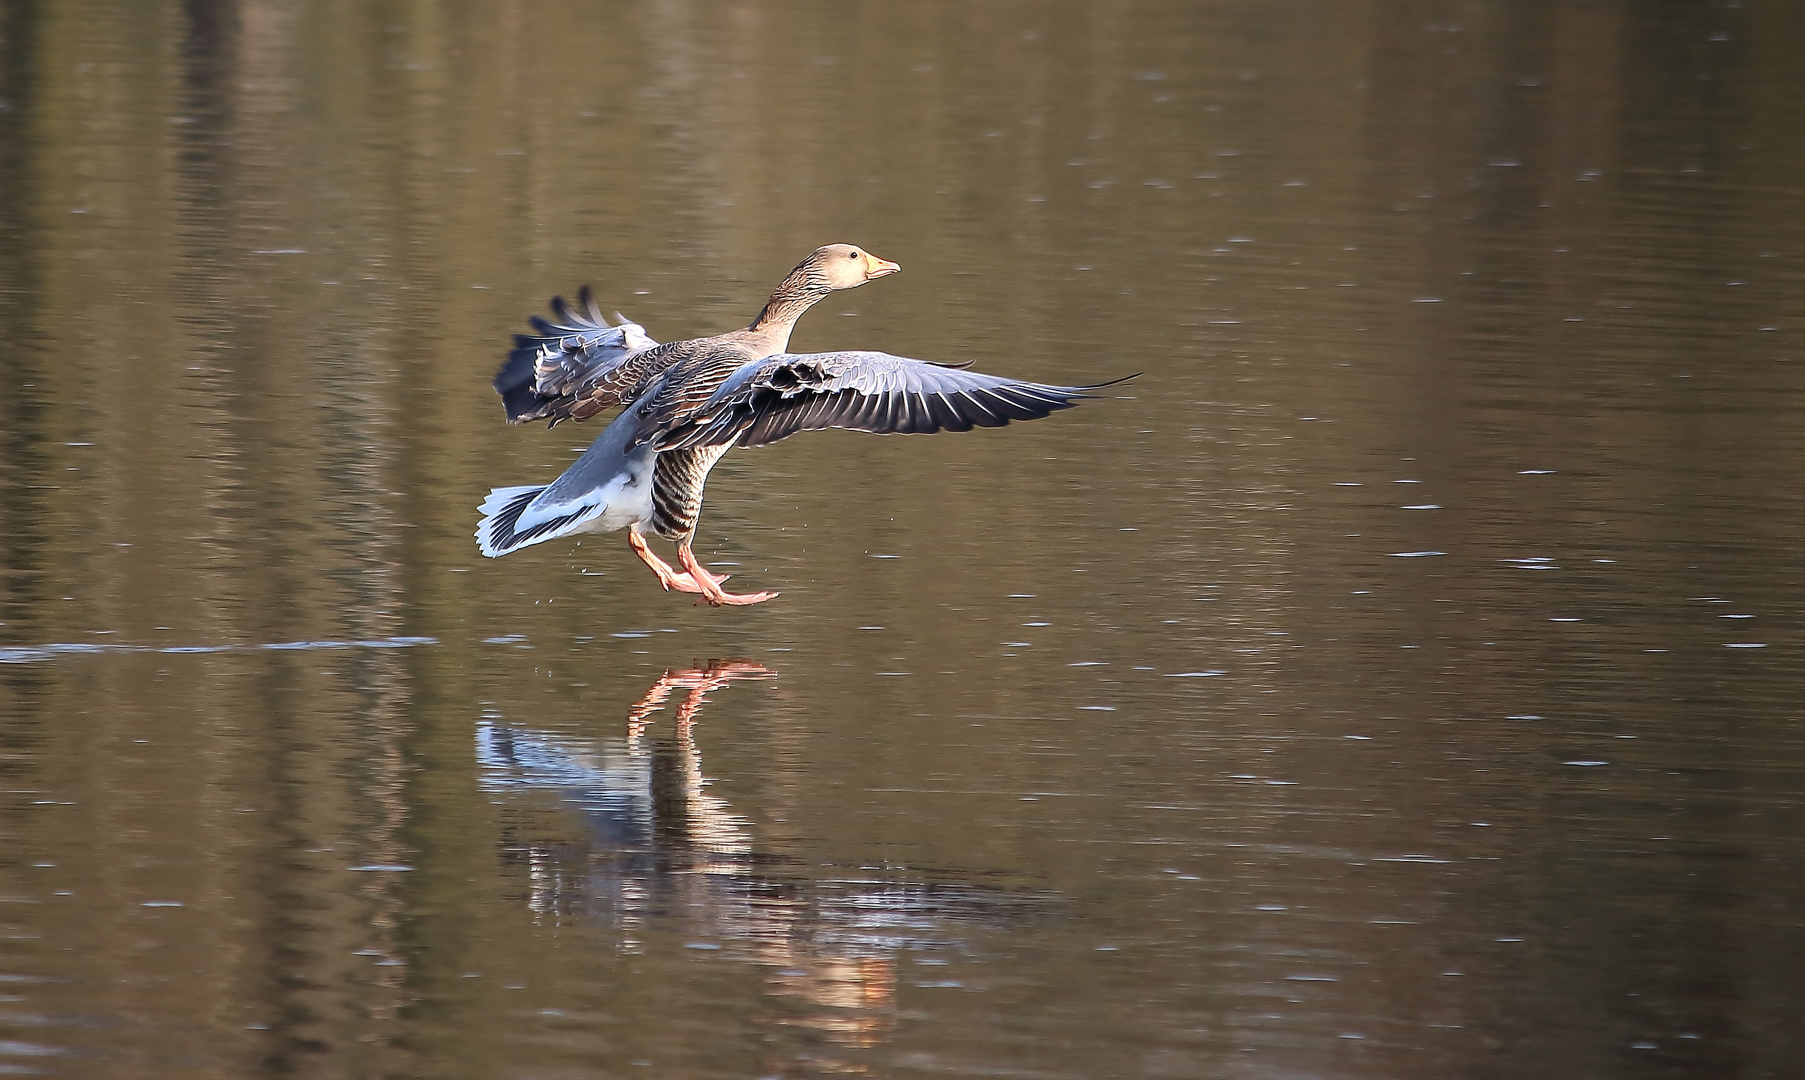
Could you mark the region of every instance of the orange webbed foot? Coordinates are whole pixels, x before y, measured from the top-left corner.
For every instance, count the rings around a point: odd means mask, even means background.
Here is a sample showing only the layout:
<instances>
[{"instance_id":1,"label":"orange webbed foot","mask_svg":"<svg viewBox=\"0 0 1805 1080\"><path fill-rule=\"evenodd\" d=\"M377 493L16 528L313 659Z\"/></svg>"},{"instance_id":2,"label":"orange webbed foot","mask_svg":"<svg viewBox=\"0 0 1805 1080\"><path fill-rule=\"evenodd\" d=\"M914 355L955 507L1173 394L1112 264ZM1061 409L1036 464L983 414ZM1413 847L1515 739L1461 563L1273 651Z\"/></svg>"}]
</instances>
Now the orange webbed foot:
<instances>
[{"instance_id":1,"label":"orange webbed foot","mask_svg":"<svg viewBox=\"0 0 1805 1080\"><path fill-rule=\"evenodd\" d=\"M707 586L698 590L701 596L697 603L705 602L713 606L746 606L765 602L779 595L775 592L763 592L747 594L735 594L726 592L720 588L720 580L699 565L687 541L678 545L679 558L694 580L700 579L710 581Z\"/></svg>"}]
</instances>

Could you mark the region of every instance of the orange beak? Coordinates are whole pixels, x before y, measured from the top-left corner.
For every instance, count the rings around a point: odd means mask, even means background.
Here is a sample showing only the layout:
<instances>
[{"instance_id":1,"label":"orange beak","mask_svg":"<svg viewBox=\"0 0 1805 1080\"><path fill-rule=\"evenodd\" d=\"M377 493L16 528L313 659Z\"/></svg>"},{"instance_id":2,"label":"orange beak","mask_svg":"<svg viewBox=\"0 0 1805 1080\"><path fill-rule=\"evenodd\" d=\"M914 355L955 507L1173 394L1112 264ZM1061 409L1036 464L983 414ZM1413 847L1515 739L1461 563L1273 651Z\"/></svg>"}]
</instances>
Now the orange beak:
<instances>
[{"instance_id":1,"label":"orange beak","mask_svg":"<svg viewBox=\"0 0 1805 1080\"><path fill-rule=\"evenodd\" d=\"M866 266L866 279L870 280L889 275L899 272L901 268L898 264L877 258L868 252L863 255Z\"/></svg>"}]
</instances>

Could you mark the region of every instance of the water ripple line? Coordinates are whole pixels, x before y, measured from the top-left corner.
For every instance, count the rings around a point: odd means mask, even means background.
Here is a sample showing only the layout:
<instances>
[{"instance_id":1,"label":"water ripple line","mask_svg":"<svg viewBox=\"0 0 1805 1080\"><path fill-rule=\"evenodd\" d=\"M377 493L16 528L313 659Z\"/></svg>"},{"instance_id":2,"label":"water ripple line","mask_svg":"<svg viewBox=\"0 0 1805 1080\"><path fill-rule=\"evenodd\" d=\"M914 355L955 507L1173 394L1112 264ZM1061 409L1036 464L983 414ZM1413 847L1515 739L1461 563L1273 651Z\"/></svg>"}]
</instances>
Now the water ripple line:
<instances>
[{"instance_id":1,"label":"water ripple line","mask_svg":"<svg viewBox=\"0 0 1805 1080\"><path fill-rule=\"evenodd\" d=\"M63 655L150 653L161 654L198 654L227 652L409 648L439 644L438 639L424 636L397 636L377 639L299 641L253 644L192 645L159 647L145 645L86 643L48 643L40 646L0 647L0 664L14 664L46 662Z\"/></svg>"}]
</instances>

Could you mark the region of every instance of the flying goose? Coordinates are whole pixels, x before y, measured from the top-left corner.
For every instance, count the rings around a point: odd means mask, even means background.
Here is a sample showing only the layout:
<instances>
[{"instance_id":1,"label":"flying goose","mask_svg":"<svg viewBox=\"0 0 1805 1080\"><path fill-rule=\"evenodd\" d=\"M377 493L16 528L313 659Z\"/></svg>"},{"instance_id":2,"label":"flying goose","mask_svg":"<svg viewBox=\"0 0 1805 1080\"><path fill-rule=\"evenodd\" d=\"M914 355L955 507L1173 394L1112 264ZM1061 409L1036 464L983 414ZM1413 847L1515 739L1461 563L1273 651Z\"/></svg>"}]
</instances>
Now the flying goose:
<instances>
[{"instance_id":1,"label":"flying goose","mask_svg":"<svg viewBox=\"0 0 1805 1080\"><path fill-rule=\"evenodd\" d=\"M1116 381L1088 386L1056 386L989 375L869 350L794 355L783 351L797 317L829 293L897 272L901 268L850 245L831 245L816 250L785 278L751 326L728 334L658 345L637 325L617 315L618 326L607 323L585 288L579 297L588 314L574 312L559 298L550 303L558 322L533 319L539 337L521 336L495 383L512 421L583 419L617 403L627 406L565 472L550 484L494 488L482 505L477 537L482 554L494 558L533 544L569 535L627 530L628 544L667 589L695 593L711 605L749 605L771 600L776 592L728 593L691 550L708 472L730 448L768 445L798 432L838 427L881 433L959 431L1045 417ZM676 544L680 571L651 552L643 537L646 530Z\"/></svg>"}]
</instances>

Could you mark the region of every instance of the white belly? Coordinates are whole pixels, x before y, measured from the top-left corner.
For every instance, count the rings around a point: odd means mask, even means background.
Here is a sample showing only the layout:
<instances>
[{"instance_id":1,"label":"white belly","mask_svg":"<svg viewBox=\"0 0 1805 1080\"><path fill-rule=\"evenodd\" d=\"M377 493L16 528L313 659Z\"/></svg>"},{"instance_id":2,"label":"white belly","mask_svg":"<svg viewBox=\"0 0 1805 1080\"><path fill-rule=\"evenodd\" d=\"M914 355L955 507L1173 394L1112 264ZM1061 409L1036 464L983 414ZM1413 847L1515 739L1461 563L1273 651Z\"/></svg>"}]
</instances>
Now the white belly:
<instances>
[{"instance_id":1,"label":"white belly","mask_svg":"<svg viewBox=\"0 0 1805 1080\"><path fill-rule=\"evenodd\" d=\"M649 523L653 512L652 488L653 466L657 455L647 447L645 453L636 455L625 463L626 467L606 483L596 495L605 507L600 515L572 531L591 533L609 533L631 525Z\"/></svg>"},{"instance_id":2,"label":"white belly","mask_svg":"<svg viewBox=\"0 0 1805 1080\"><path fill-rule=\"evenodd\" d=\"M578 459L534 501L533 505L521 518L518 528L530 528L534 523L580 513L582 520L557 531L561 533L603 533L650 520L653 512L652 487L656 451L647 443L629 447L634 432L632 411L616 418Z\"/></svg>"}]
</instances>

